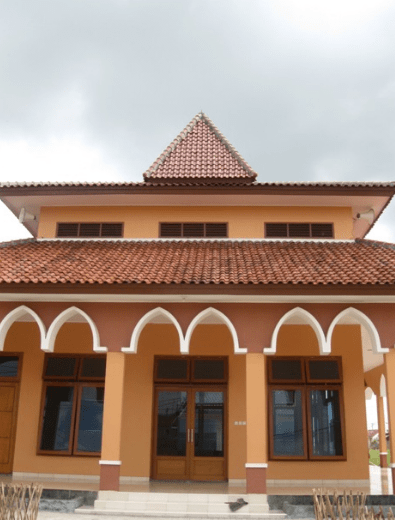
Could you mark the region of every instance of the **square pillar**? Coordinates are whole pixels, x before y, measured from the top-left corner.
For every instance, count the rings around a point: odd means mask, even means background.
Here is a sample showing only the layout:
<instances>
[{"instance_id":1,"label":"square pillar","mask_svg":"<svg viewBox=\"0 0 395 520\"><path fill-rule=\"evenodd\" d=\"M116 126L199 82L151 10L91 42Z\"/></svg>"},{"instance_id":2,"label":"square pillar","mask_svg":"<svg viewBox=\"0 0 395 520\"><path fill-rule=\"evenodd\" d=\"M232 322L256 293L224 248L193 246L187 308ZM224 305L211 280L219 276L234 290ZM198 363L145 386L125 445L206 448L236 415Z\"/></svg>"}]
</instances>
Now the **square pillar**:
<instances>
[{"instance_id":1,"label":"square pillar","mask_svg":"<svg viewBox=\"0 0 395 520\"><path fill-rule=\"evenodd\" d=\"M247 447L246 477L247 481L247 493L255 493L266 494L266 481L267 463L268 441L267 430L268 426L267 415L267 388L266 365L266 359L263 353L248 353L246 356L246 411L247 427L246 431Z\"/></svg>"},{"instance_id":2,"label":"square pillar","mask_svg":"<svg viewBox=\"0 0 395 520\"><path fill-rule=\"evenodd\" d=\"M385 431L385 424L384 403L384 399L380 394L377 398L377 413L378 419L379 441L380 463L380 467L384 468L388 468L387 457L387 445Z\"/></svg>"},{"instance_id":3,"label":"square pillar","mask_svg":"<svg viewBox=\"0 0 395 520\"><path fill-rule=\"evenodd\" d=\"M100 465L100 490L112 490L119 491L121 456L121 436L123 405L125 362L125 354L120 352L107 352L104 399L102 445Z\"/></svg>"},{"instance_id":4,"label":"square pillar","mask_svg":"<svg viewBox=\"0 0 395 520\"><path fill-rule=\"evenodd\" d=\"M391 349L390 352L384 355L385 363L386 388L387 392L388 415L389 427L390 452L391 456L391 461L390 465L392 476L393 488L392 493L395 494L395 380L394 376L395 372L395 350Z\"/></svg>"}]
</instances>

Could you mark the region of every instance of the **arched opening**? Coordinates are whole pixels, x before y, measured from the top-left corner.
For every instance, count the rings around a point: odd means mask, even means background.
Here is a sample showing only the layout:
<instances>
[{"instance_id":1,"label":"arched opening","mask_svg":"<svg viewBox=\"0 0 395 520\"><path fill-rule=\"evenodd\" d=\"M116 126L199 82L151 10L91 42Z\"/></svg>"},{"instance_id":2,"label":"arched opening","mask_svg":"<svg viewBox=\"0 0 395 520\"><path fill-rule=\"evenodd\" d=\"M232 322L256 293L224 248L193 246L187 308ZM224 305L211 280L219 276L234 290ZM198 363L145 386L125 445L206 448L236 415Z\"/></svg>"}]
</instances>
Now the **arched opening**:
<instances>
[{"instance_id":1,"label":"arched opening","mask_svg":"<svg viewBox=\"0 0 395 520\"><path fill-rule=\"evenodd\" d=\"M214 325L225 326L229 332L233 345L233 351L235 354L246 353L248 349L240 347L236 330L233 324L225 314L218 310L212 307L210 307L201 312L193 319L188 327L185 338L185 352L189 354L190 350L191 340L194 332L199 325ZM215 352L211 353L215 355Z\"/></svg>"},{"instance_id":2,"label":"arched opening","mask_svg":"<svg viewBox=\"0 0 395 520\"><path fill-rule=\"evenodd\" d=\"M158 307L145 314L138 322L133 331L130 343L130 347L121 349L124 353L137 353L138 346L140 337L143 330L148 324L173 325L177 332L179 343L179 350L181 353L185 353L184 338L182 330L180 325L174 316L168 311L160 307Z\"/></svg>"},{"instance_id":3,"label":"arched opening","mask_svg":"<svg viewBox=\"0 0 395 520\"><path fill-rule=\"evenodd\" d=\"M284 325L289 325L298 326L293 328L292 334L299 336L313 333L318 345L319 353L322 355L330 354L330 349L327 343L322 329L319 323L314 316L304 309L297 307L288 312L280 319L275 328L272 337L270 348L264 348L264 354L276 354L278 348L280 331ZM307 325L310 329L305 329ZM294 338L296 340L295 335Z\"/></svg>"},{"instance_id":4,"label":"arched opening","mask_svg":"<svg viewBox=\"0 0 395 520\"><path fill-rule=\"evenodd\" d=\"M16 322L35 322L38 327L40 335L40 345L42 346L45 339L46 333L45 326L40 317L32 310L26 306L20 306L15 309L6 315L3 319L0 324L0 351L4 351L4 345L7 334L11 326Z\"/></svg>"},{"instance_id":5,"label":"arched opening","mask_svg":"<svg viewBox=\"0 0 395 520\"><path fill-rule=\"evenodd\" d=\"M59 331L66 323L71 324L88 324L92 336L92 349L96 352L106 352L107 348L103 346L100 346L100 339L98 330L94 322L87 313L76 307L71 307L58 315L49 328L43 348L44 351L49 352L54 352L55 346Z\"/></svg>"}]
</instances>

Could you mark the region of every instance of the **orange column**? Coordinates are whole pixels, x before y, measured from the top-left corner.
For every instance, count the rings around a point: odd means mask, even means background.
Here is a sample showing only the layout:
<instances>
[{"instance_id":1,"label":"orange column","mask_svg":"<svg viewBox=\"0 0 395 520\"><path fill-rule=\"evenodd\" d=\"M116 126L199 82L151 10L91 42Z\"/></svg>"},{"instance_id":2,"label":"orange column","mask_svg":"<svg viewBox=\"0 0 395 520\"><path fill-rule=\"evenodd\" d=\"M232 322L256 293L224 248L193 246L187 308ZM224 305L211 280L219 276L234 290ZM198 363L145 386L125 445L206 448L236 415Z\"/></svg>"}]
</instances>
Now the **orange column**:
<instances>
[{"instance_id":1,"label":"orange column","mask_svg":"<svg viewBox=\"0 0 395 520\"><path fill-rule=\"evenodd\" d=\"M246 355L246 387L247 451L246 476L247 480L247 493L266 493L267 449L268 451L267 434L267 392L266 369L266 359L263 353L250 353Z\"/></svg>"},{"instance_id":2,"label":"orange column","mask_svg":"<svg viewBox=\"0 0 395 520\"><path fill-rule=\"evenodd\" d=\"M395 376L395 350L391 350L390 352L384 355L385 359L385 368L387 396L388 414L390 447L391 461L390 465L391 469L393 486L393 494L395 494Z\"/></svg>"},{"instance_id":3,"label":"orange column","mask_svg":"<svg viewBox=\"0 0 395 520\"><path fill-rule=\"evenodd\" d=\"M387 458L387 446L385 430L385 426L384 403L384 398L381 396L377 396L377 412L378 420L379 440L380 462L380 467L384 468L388 467Z\"/></svg>"},{"instance_id":4,"label":"orange column","mask_svg":"<svg viewBox=\"0 0 395 520\"><path fill-rule=\"evenodd\" d=\"M123 403L124 383L125 361L125 354L118 352L107 352L105 384L103 420L102 447L100 465L100 490L112 490L119 491L120 470L121 460L121 434Z\"/></svg>"}]
</instances>

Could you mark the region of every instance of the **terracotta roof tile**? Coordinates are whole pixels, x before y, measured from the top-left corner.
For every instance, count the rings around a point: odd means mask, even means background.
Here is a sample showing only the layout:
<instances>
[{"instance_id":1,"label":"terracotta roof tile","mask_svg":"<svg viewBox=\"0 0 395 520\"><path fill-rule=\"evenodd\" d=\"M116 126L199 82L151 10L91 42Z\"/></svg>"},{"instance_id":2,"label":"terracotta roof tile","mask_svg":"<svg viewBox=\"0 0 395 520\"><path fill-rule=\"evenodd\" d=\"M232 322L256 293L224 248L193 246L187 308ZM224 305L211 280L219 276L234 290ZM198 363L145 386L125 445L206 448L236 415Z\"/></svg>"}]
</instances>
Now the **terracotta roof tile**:
<instances>
[{"instance_id":1,"label":"terracotta roof tile","mask_svg":"<svg viewBox=\"0 0 395 520\"><path fill-rule=\"evenodd\" d=\"M353 242L317 241L295 241L189 240L185 241L175 240L134 241L122 240L39 240L31 239L0 244L0 284L7 284L126 284L274 284L311 285L395 285L395 245L363 240Z\"/></svg>"},{"instance_id":2,"label":"terracotta roof tile","mask_svg":"<svg viewBox=\"0 0 395 520\"><path fill-rule=\"evenodd\" d=\"M183 181L192 181L212 179L217 181L222 179L226 181L232 180L253 182L257 174L247 163L207 116L201 112L195 116L184 129L162 153L152 165L144 174L145 180L153 182L158 181L176 182Z\"/></svg>"}]
</instances>

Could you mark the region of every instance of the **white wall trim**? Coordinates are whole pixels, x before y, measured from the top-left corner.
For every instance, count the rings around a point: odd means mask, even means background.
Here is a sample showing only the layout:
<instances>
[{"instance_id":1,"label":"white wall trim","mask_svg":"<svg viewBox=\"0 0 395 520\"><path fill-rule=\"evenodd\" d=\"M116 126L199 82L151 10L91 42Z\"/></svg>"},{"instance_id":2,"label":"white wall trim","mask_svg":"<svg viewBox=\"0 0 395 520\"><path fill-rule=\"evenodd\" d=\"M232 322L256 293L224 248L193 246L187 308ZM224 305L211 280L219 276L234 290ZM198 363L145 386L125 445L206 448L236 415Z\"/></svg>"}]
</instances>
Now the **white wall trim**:
<instances>
[{"instance_id":1,"label":"white wall trim","mask_svg":"<svg viewBox=\"0 0 395 520\"><path fill-rule=\"evenodd\" d=\"M321 356L322 355L328 355L331 351L330 346L327 342L321 326L314 316L307 311L299 307L297 307L284 314L283 316L278 322L275 328L272 336L271 345L269 348L264 348L263 351L266 354L276 354L278 336L281 326L295 318L299 319L301 323L311 326L316 335Z\"/></svg>"},{"instance_id":2,"label":"white wall trim","mask_svg":"<svg viewBox=\"0 0 395 520\"><path fill-rule=\"evenodd\" d=\"M218 310L212 307L209 307L198 314L190 323L186 332L185 339L185 353L189 353L190 341L195 327L205 319L211 315L218 319L225 324L228 328L232 336L234 351L235 354L242 353L247 353L247 348L240 348L236 330L233 324L229 318L225 314Z\"/></svg>"},{"instance_id":3,"label":"white wall trim","mask_svg":"<svg viewBox=\"0 0 395 520\"><path fill-rule=\"evenodd\" d=\"M246 242L295 242L344 243L354 243L355 239L336 239L296 238L247 238L243 237L235 238L224 238L219 237L215 238L198 237L192 238L179 237L167 238L158 237L150 238L130 238L116 237L112 238L94 237L74 237L67 238L53 237L43 238L45 237L36 238L36 242L68 242L72 241L77 242L84 242L88 241L99 242L170 242L194 242L198 241L203 242Z\"/></svg>"},{"instance_id":4,"label":"white wall trim","mask_svg":"<svg viewBox=\"0 0 395 520\"><path fill-rule=\"evenodd\" d=\"M161 316L168 322L174 325L177 331L179 337L180 351L181 353L185 353L185 342L183 333L180 325L176 318L168 311L160 307L158 307L146 313L139 321L136 325L134 329L131 337L130 346L120 349L125 353L137 353L139 338L141 333L145 326L158 317Z\"/></svg>"},{"instance_id":5,"label":"white wall trim","mask_svg":"<svg viewBox=\"0 0 395 520\"><path fill-rule=\"evenodd\" d=\"M266 463L245 463L245 468L267 468L268 466L268 464Z\"/></svg>"},{"instance_id":6,"label":"white wall trim","mask_svg":"<svg viewBox=\"0 0 395 520\"><path fill-rule=\"evenodd\" d=\"M298 304L321 303L357 304L374 303L383 303L391 304L395 303L395 290L393 295L386 296L380 295L296 295L264 295L212 294L131 294L119 295L121 294L90 294L74 293L70 294L58 293L44 294L46 293L0 293L0 301L7 302L21 302L25 303L34 302L47 302L78 303L82 302L93 303L185 303L276 303Z\"/></svg>"},{"instance_id":7,"label":"white wall trim","mask_svg":"<svg viewBox=\"0 0 395 520\"><path fill-rule=\"evenodd\" d=\"M107 352L107 348L103 346L100 346L100 339L98 330L95 323L89 316L89 315L77 307L73 306L65 310L56 317L49 328L42 350L49 352L53 352L56 339L58 333L63 324L67 322L71 318L76 315L81 316L89 325L91 329L93 341L93 350L96 352Z\"/></svg>"},{"instance_id":8,"label":"white wall trim","mask_svg":"<svg viewBox=\"0 0 395 520\"><path fill-rule=\"evenodd\" d=\"M327 342L330 347L332 341L332 337L334 329L342 320L348 317L357 321L360 325L364 326L369 336L372 346L374 352L378 354L379 353L388 353L390 349L381 347L381 341L377 330L375 326L371 320L362 312L352 307L349 307L338 314L334 319L330 325L327 334Z\"/></svg>"},{"instance_id":9,"label":"white wall trim","mask_svg":"<svg viewBox=\"0 0 395 520\"><path fill-rule=\"evenodd\" d=\"M28 315L32 317L34 321L38 326L40 334L40 346L42 347L44 341L46 336L46 328L43 322L39 316L32 310L28 306L22 305L13 310L6 315L3 319L0 324L0 351L3 351L4 347L5 340L8 332L13 323L17 321L24 316Z\"/></svg>"},{"instance_id":10,"label":"white wall trim","mask_svg":"<svg viewBox=\"0 0 395 520\"><path fill-rule=\"evenodd\" d=\"M107 465L120 466L122 464L121 461L113 460L99 460L99 464L102 465Z\"/></svg>"}]
</instances>

